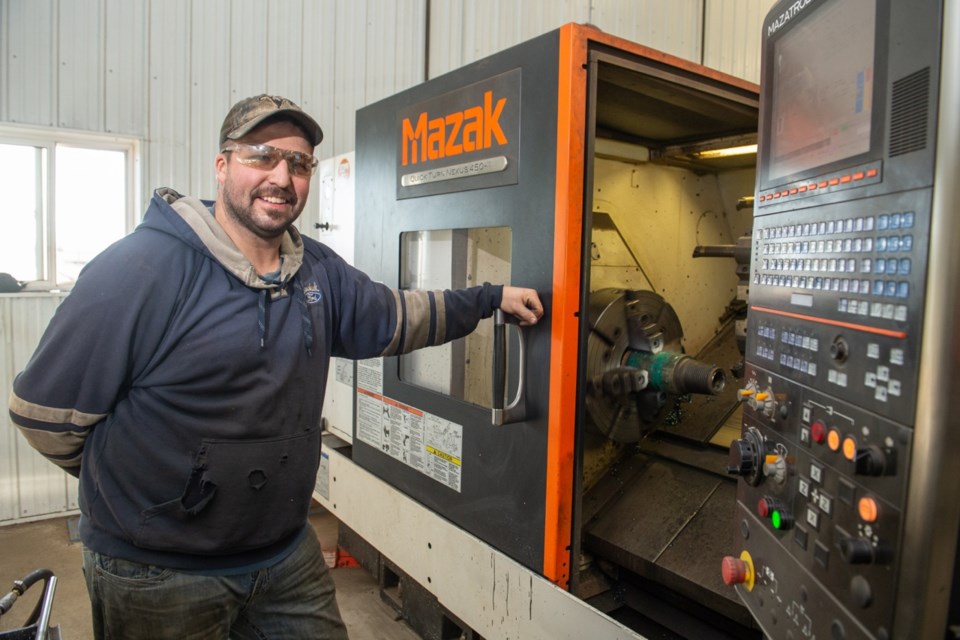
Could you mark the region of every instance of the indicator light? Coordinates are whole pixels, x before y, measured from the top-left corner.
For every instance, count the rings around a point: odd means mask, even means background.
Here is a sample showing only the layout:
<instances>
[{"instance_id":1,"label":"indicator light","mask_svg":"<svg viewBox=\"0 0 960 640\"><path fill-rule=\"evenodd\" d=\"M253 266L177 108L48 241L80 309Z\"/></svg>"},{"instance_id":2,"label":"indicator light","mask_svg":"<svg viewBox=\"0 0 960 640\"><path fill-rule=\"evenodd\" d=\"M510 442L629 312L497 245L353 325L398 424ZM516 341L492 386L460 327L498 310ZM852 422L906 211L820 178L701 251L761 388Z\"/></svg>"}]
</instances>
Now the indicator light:
<instances>
[{"instance_id":1,"label":"indicator light","mask_svg":"<svg viewBox=\"0 0 960 640\"><path fill-rule=\"evenodd\" d=\"M829 448L833 451L838 451L840 447L841 437L839 432L835 429L830 429L827 435L827 443Z\"/></svg>"},{"instance_id":2,"label":"indicator light","mask_svg":"<svg viewBox=\"0 0 960 640\"><path fill-rule=\"evenodd\" d=\"M843 441L843 453L844 457L850 461L855 461L857 452L856 444L856 440L852 437L848 436Z\"/></svg>"},{"instance_id":3,"label":"indicator light","mask_svg":"<svg viewBox=\"0 0 960 640\"><path fill-rule=\"evenodd\" d=\"M867 496L863 496L858 502L858 513L860 517L864 522L873 523L878 519L879 506L874 498Z\"/></svg>"}]
</instances>

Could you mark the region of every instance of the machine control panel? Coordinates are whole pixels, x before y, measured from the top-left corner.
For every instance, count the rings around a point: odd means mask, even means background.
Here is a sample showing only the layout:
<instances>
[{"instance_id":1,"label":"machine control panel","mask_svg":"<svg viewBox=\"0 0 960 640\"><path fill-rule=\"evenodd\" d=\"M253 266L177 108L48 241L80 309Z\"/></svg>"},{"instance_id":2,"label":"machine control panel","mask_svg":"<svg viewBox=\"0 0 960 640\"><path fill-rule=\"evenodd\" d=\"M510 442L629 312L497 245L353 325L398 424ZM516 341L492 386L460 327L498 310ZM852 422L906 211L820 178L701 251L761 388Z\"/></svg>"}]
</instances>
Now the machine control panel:
<instances>
[{"instance_id":1,"label":"machine control panel","mask_svg":"<svg viewBox=\"0 0 960 640\"><path fill-rule=\"evenodd\" d=\"M745 370L740 396L744 406L741 436L731 444L728 472L738 477L735 546L720 568L725 582L733 587L769 638L908 638L912 613L899 603L904 584L916 584L921 568L903 560L912 535L929 535L911 527L912 479L925 471L912 454L931 449L919 427L921 353L931 321L949 327L953 320L939 318L927 301L930 249L943 241L932 236L939 192L934 177L938 87L943 6L939 2L895 0L815 0L799 3L783 0L772 7L763 32L760 123L755 215L752 237Z\"/></svg>"},{"instance_id":2,"label":"machine control panel","mask_svg":"<svg viewBox=\"0 0 960 640\"><path fill-rule=\"evenodd\" d=\"M852 404L801 385L754 365L748 365L743 390L762 388L769 391L743 394L745 423L741 438L731 444L728 471L744 478L738 486L738 532L756 571L752 595L758 607L768 609L768 625L793 626L797 632L823 625L850 630L856 628L891 629L893 610L894 549L898 549L911 443L911 430ZM818 602L827 603L837 598L850 614L826 621L812 614ZM798 580L797 567L804 567L809 577ZM775 410L769 411L769 400L774 399ZM728 584L743 584L731 578Z\"/></svg>"}]
</instances>

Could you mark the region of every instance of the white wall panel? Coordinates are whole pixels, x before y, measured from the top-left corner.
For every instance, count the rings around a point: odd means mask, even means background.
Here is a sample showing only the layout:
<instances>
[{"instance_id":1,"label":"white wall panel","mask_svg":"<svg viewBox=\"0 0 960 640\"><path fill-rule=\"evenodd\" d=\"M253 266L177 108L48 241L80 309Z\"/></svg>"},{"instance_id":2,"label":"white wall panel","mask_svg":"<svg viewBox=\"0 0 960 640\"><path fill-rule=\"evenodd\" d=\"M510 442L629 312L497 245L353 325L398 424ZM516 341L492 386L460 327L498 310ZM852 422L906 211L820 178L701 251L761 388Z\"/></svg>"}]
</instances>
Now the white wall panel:
<instances>
[{"instance_id":1,"label":"white wall panel","mask_svg":"<svg viewBox=\"0 0 960 640\"><path fill-rule=\"evenodd\" d=\"M606 32L691 61L701 62L701 38L703 18L703 0L635 0L628 2L621 0L592 0L591 22Z\"/></svg>"},{"instance_id":2,"label":"white wall panel","mask_svg":"<svg viewBox=\"0 0 960 640\"><path fill-rule=\"evenodd\" d=\"M91 131L103 130L103 91L104 45L104 13L102 0L61 0L58 5L58 56L57 127Z\"/></svg>"},{"instance_id":3,"label":"white wall panel","mask_svg":"<svg viewBox=\"0 0 960 640\"><path fill-rule=\"evenodd\" d=\"M148 34L146 17L148 8L145 3L126 0L105 0L104 75L105 96L103 105L104 131L129 135L140 135L147 130L147 113L146 104L148 81L147 49L144 45L147 41Z\"/></svg>"},{"instance_id":4,"label":"white wall panel","mask_svg":"<svg viewBox=\"0 0 960 640\"><path fill-rule=\"evenodd\" d=\"M310 0L303 5L303 66L301 72L303 85L300 106L318 121L324 133L324 138L316 154L322 158L334 156L334 115L336 108L335 90L333 69L337 49L335 12L336 0ZM301 218L300 229L312 235L313 225L319 218L319 198L315 197L319 192L319 176L315 176L312 183L312 196Z\"/></svg>"},{"instance_id":5,"label":"white wall panel","mask_svg":"<svg viewBox=\"0 0 960 640\"><path fill-rule=\"evenodd\" d=\"M590 0L449 0L432 0L430 10L429 75L435 77L474 61L557 28L569 22L588 22L590 18Z\"/></svg>"},{"instance_id":6,"label":"white wall panel","mask_svg":"<svg viewBox=\"0 0 960 640\"><path fill-rule=\"evenodd\" d=\"M189 188L183 187L181 191L200 198L213 199L216 195L216 181L214 173L214 157L218 150L219 132L223 118L230 106L246 94L237 95L231 91L233 62L242 56L234 53L234 49L245 50L244 37L256 38L254 34L238 33L231 7L230 0L206 0L192 3L192 19L190 23L190 42L188 57L190 62L189 85L185 87L189 96L189 136L186 149L189 154ZM255 46L251 49L263 51L262 46Z\"/></svg>"},{"instance_id":7,"label":"white wall panel","mask_svg":"<svg viewBox=\"0 0 960 640\"><path fill-rule=\"evenodd\" d=\"M167 186L189 193L193 188L189 178L190 95L191 24L190 0L151 0L149 4L149 36L147 45L149 65L148 128L140 134L145 137L145 169L144 196L147 200L156 187Z\"/></svg>"},{"instance_id":8,"label":"white wall panel","mask_svg":"<svg viewBox=\"0 0 960 640\"><path fill-rule=\"evenodd\" d=\"M355 145L355 109L365 104L364 91L367 50L366 21L367 13L367 3L362 1L337 0L335 15L336 31L336 47L332 66L325 71L333 73L335 105L330 140L334 152L340 149L353 149ZM331 150L328 143L324 156ZM348 41L353 46L345 46Z\"/></svg>"},{"instance_id":9,"label":"white wall panel","mask_svg":"<svg viewBox=\"0 0 960 640\"><path fill-rule=\"evenodd\" d=\"M765 15L777 0L706 0L704 36L704 65L753 82L759 82L760 68L760 52L762 25Z\"/></svg>"},{"instance_id":10,"label":"white wall panel","mask_svg":"<svg viewBox=\"0 0 960 640\"><path fill-rule=\"evenodd\" d=\"M8 399L14 376L24 367L63 295L21 294L0 294L0 384L3 391L0 395L0 523L62 513L77 508L76 489L77 481L60 470L33 450L19 434L10 420L8 412Z\"/></svg>"},{"instance_id":11,"label":"white wall panel","mask_svg":"<svg viewBox=\"0 0 960 640\"><path fill-rule=\"evenodd\" d=\"M2 15L7 21L1 24L0 45L3 49L4 64L0 69L5 73L0 83L0 113L5 121L23 124L46 126L55 126L56 83L59 40L56 36L56 0L23 0L19 1L4 1Z\"/></svg>"},{"instance_id":12,"label":"white wall panel","mask_svg":"<svg viewBox=\"0 0 960 640\"><path fill-rule=\"evenodd\" d=\"M267 71L265 86L265 93L287 96L299 104L302 91L302 70L307 63L303 57L303 0L271 0L268 5L268 11L266 21L267 33L265 62Z\"/></svg>"},{"instance_id":13,"label":"white wall panel","mask_svg":"<svg viewBox=\"0 0 960 640\"><path fill-rule=\"evenodd\" d=\"M401 2L389 0L369 0L366 38L367 59L365 77L364 104L369 104L424 81L426 17L426 3L422 0L408 0Z\"/></svg>"}]
</instances>

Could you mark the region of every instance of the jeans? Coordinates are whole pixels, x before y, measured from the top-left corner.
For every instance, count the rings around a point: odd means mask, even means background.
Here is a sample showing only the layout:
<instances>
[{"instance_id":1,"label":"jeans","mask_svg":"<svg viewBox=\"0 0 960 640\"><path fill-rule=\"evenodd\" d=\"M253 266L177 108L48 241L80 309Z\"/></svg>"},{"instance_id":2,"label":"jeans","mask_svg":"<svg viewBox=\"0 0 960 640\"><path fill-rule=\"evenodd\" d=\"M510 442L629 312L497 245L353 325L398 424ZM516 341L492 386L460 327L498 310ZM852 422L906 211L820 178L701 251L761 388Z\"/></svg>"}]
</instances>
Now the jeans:
<instances>
[{"instance_id":1,"label":"jeans","mask_svg":"<svg viewBox=\"0 0 960 640\"><path fill-rule=\"evenodd\" d=\"M302 543L285 559L273 566L245 574L222 576L197 575L123 560L83 549L84 571L92 605L94 634L98 640L271 640L278 639L347 640L347 632L341 618L335 596L335 587L314 532L308 531Z\"/></svg>"}]
</instances>

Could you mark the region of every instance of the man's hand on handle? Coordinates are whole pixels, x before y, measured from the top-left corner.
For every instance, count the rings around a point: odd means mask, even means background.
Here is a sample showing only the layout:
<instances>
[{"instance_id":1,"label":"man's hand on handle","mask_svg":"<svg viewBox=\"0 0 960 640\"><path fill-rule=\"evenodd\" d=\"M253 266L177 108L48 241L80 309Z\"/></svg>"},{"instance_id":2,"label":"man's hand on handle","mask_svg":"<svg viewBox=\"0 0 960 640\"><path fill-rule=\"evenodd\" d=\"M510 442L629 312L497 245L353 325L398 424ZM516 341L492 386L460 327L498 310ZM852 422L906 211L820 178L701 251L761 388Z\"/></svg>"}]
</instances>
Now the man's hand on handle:
<instances>
[{"instance_id":1,"label":"man's hand on handle","mask_svg":"<svg viewBox=\"0 0 960 640\"><path fill-rule=\"evenodd\" d=\"M543 306L536 291L532 289L508 286L504 285L500 309L504 312L520 319L520 326L534 326L543 315Z\"/></svg>"}]
</instances>

